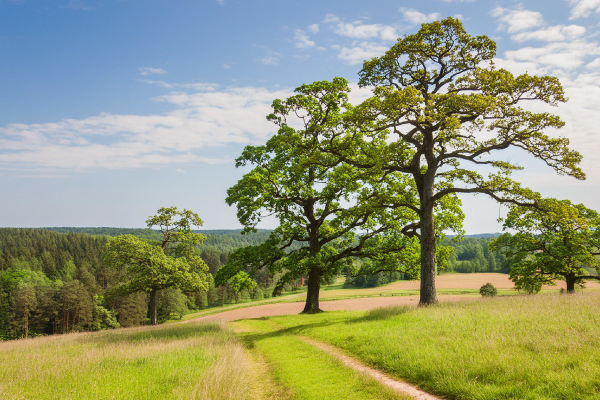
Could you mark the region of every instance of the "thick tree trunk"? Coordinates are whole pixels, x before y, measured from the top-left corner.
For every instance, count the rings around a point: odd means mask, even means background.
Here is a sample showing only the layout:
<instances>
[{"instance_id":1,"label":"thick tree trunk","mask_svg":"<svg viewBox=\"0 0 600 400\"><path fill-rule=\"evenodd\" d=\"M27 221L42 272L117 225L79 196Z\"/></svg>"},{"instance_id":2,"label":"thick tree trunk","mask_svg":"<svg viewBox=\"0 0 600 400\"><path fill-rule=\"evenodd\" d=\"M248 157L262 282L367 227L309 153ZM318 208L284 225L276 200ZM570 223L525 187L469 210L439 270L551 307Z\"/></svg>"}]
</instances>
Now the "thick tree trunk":
<instances>
[{"instance_id":1,"label":"thick tree trunk","mask_svg":"<svg viewBox=\"0 0 600 400\"><path fill-rule=\"evenodd\" d=\"M151 325L157 325L157 295L158 291L157 289L153 289L150 293L150 299L148 309L148 315L150 319Z\"/></svg>"},{"instance_id":2,"label":"thick tree trunk","mask_svg":"<svg viewBox=\"0 0 600 400\"><path fill-rule=\"evenodd\" d=\"M420 228L421 262L420 300L419 305L427 305L434 304L438 302L435 282L437 273L436 256L436 239L433 213L433 209L425 210L421 215Z\"/></svg>"},{"instance_id":3,"label":"thick tree trunk","mask_svg":"<svg viewBox=\"0 0 600 400\"><path fill-rule=\"evenodd\" d=\"M565 278L567 286L567 293L574 293L575 291L575 283L576 281L575 277L571 276L570 276L565 277Z\"/></svg>"},{"instance_id":4,"label":"thick tree trunk","mask_svg":"<svg viewBox=\"0 0 600 400\"><path fill-rule=\"evenodd\" d=\"M318 313L323 311L319 307L320 281L321 277L319 271L314 269L310 271L309 276L307 288L307 295L306 300L305 307L302 313L313 314Z\"/></svg>"}]
</instances>

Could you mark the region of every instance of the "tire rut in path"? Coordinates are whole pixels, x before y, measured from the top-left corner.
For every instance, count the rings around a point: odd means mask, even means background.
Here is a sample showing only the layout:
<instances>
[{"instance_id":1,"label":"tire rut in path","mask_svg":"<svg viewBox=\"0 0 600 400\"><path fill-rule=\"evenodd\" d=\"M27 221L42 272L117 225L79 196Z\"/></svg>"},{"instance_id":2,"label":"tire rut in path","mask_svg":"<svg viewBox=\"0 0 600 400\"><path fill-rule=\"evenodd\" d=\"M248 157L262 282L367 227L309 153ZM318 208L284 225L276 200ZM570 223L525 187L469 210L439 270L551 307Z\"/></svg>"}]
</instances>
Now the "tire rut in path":
<instances>
[{"instance_id":1,"label":"tire rut in path","mask_svg":"<svg viewBox=\"0 0 600 400\"><path fill-rule=\"evenodd\" d=\"M353 357L346 355L338 348L329 344L322 342L303 336L297 336L298 338L311 345L312 345L336 358L348 367L365 374L373 379L397 392L411 396L418 400L443 400L443 398L427 393L412 385L402 381L397 380L375 369L370 367Z\"/></svg>"}]
</instances>

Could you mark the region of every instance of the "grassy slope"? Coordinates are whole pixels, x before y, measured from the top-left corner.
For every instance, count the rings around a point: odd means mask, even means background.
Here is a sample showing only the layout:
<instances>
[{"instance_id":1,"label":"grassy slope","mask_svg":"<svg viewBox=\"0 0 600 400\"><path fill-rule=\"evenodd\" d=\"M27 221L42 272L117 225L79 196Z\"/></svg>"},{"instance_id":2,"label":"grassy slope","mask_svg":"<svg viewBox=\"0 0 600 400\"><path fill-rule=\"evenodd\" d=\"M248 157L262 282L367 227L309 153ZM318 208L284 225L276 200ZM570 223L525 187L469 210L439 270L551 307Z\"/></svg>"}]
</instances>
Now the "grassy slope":
<instances>
[{"instance_id":1,"label":"grassy slope","mask_svg":"<svg viewBox=\"0 0 600 400\"><path fill-rule=\"evenodd\" d=\"M418 385L424 390L454 399L597 399L600 390L600 292L578 293L572 296L553 294L533 296L514 296L470 302L452 303L426 308L392 308L375 310L370 312L333 312L310 316L273 317L269 320L285 329L271 332L272 336L304 335L333 344L357 356L370 364L399 378Z\"/></svg>"},{"instance_id":2,"label":"grassy slope","mask_svg":"<svg viewBox=\"0 0 600 400\"><path fill-rule=\"evenodd\" d=\"M171 324L154 327L142 327L90 333L78 333L4 342L0 342L0 396L1 400L26 399L158 399L246 400L373 399L407 399L346 367L329 355L292 336L281 337L268 334L271 326L266 320L267 328L258 329L255 321L248 321L249 326L242 335L243 342L222 324L198 323Z\"/></svg>"},{"instance_id":3,"label":"grassy slope","mask_svg":"<svg viewBox=\"0 0 600 400\"><path fill-rule=\"evenodd\" d=\"M0 391L2 399L189 399L227 398L236 399L245 398L249 386L243 346L232 332L218 324L180 324L155 327L147 327L88 333L60 335L0 343Z\"/></svg>"}]
</instances>

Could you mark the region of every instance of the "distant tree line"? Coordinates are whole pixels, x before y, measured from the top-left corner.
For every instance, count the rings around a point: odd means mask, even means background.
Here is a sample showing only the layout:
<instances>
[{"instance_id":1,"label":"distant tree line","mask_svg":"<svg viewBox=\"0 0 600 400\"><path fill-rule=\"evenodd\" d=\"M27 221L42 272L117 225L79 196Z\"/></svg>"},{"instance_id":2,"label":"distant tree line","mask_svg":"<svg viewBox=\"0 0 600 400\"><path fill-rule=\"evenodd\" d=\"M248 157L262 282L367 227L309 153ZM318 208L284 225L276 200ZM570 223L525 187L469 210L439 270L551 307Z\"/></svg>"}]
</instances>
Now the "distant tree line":
<instances>
[{"instance_id":1,"label":"distant tree line","mask_svg":"<svg viewBox=\"0 0 600 400\"><path fill-rule=\"evenodd\" d=\"M107 329L122 326L134 326L148 323L148 294L141 292L125 295L115 295L111 290L119 284L119 272L107 268L102 263L102 254L110 237L125 234L129 234L153 243L159 241L161 237L157 232L149 229L93 228L64 228L34 229L0 228L0 340L48 334ZM244 289L238 290L230 285L216 288L211 276L207 290L185 293L178 289L166 289L159 292L157 299L158 322L182 316L190 311L241 301L270 297L277 278L263 271L256 276L257 285L251 290ZM262 232L244 236L233 231L204 231L209 245L197 247L195 251L209 267L210 272L214 273L226 263L230 252L238 246L255 244L268 235Z\"/></svg>"},{"instance_id":2,"label":"distant tree line","mask_svg":"<svg viewBox=\"0 0 600 400\"><path fill-rule=\"evenodd\" d=\"M483 272L490 272L509 273L512 263L511 258L507 256L505 252L499 251L492 251L488 248L495 236L473 237L466 237L462 240L447 238L442 241L442 245L451 246L455 250L449 258L444 272L474 273Z\"/></svg>"}]
</instances>

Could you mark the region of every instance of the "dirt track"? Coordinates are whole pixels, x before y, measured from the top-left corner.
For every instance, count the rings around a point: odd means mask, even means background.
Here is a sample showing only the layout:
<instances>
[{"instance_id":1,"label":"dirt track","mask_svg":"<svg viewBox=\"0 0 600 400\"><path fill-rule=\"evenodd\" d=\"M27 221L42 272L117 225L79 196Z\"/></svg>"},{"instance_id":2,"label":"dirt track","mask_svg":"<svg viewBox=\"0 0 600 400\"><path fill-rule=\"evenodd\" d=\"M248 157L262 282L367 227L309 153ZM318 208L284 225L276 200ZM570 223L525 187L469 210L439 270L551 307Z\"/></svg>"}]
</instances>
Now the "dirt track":
<instances>
[{"instance_id":1,"label":"dirt track","mask_svg":"<svg viewBox=\"0 0 600 400\"><path fill-rule=\"evenodd\" d=\"M270 304L244 308L206 316L195 319L192 321L231 321L239 319L254 318L292 314L298 314L303 310L304 302L298 302L294 303L284 303ZM320 302L320 308L325 311L346 310L368 310L385 306L400 305L417 305L419 300L419 296L395 296L393 297L382 297L350 299L333 301L324 301ZM454 295L437 296L441 302L449 301L454 301L478 298Z\"/></svg>"},{"instance_id":2,"label":"dirt track","mask_svg":"<svg viewBox=\"0 0 600 400\"><path fill-rule=\"evenodd\" d=\"M497 289L514 289L514 283L508 279L508 275L497 273L482 273L458 274L445 274L436 278L436 285L438 289L479 289L484 283L491 282ZM194 319L194 321L231 321L239 319L292 314L297 314L301 312L304 306L304 301L294 303L284 303L268 304L238 309L210 315ZM395 305L417 305L420 297L412 294L411 296L396 296L360 298L330 301L320 301L320 308L326 311L345 310L368 310L381 307ZM363 289L365 294L372 292L384 293L389 290L419 290L420 281L399 281L383 287L368 289ZM443 302L448 301L454 301L480 298L472 296L450 295L438 295L438 299ZM565 282L557 281L557 286L544 286L544 289L551 289L566 288ZM600 288L600 283L591 281L585 285L590 288ZM331 295L339 290L325 292ZM342 288L339 292L343 292Z\"/></svg>"}]
</instances>

